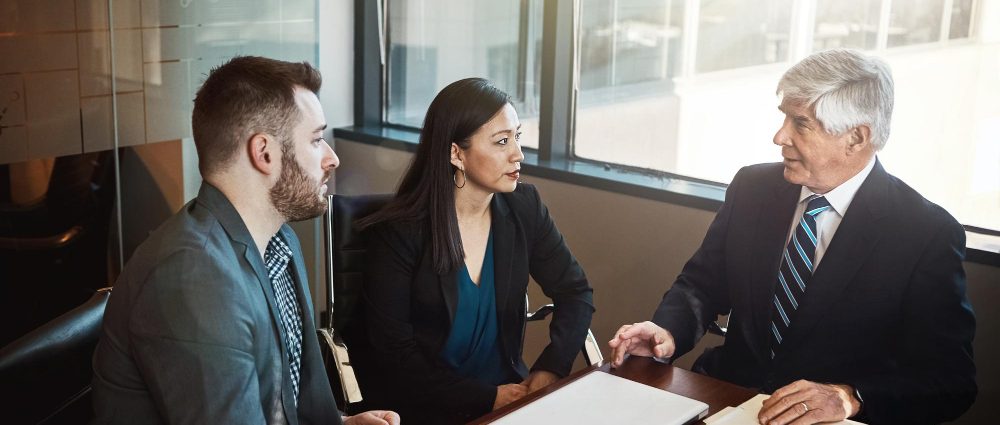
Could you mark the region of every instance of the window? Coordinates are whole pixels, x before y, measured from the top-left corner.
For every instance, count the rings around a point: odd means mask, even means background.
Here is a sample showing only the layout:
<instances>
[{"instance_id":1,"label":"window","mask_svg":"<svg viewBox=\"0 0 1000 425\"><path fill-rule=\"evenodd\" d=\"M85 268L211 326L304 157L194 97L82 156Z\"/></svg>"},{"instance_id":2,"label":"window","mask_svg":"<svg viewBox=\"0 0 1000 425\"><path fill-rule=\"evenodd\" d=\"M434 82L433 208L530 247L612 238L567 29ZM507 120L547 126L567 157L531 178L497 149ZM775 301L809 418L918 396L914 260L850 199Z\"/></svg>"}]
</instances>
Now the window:
<instances>
[{"instance_id":1,"label":"window","mask_svg":"<svg viewBox=\"0 0 1000 425\"><path fill-rule=\"evenodd\" d=\"M387 5L388 59L386 83L387 95L385 118L387 123L416 128L420 127L429 104L440 90L454 81L474 76L487 78L514 98L515 107L522 123L522 144L529 147L538 147L539 85L542 0L524 1L458 0L427 1L423 0L390 0Z\"/></svg>"},{"instance_id":2,"label":"window","mask_svg":"<svg viewBox=\"0 0 1000 425\"><path fill-rule=\"evenodd\" d=\"M786 61L789 53L790 31L792 0L773 0L748 2L740 0L701 1L698 15L696 67L698 72L709 72Z\"/></svg>"},{"instance_id":3,"label":"window","mask_svg":"<svg viewBox=\"0 0 1000 425\"><path fill-rule=\"evenodd\" d=\"M816 12L815 25L813 33L813 50L817 51L840 47L868 50L876 48L878 38L882 0L862 0L850 2L845 2L841 0L818 0L816 4Z\"/></svg>"},{"instance_id":4,"label":"window","mask_svg":"<svg viewBox=\"0 0 1000 425\"><path fill-rule=\"evenodd\" d=\"M1000 45L969 40L975 18L974 2L961 0L864 0L845 2L832 0L743 2L737 1L673 1L585 0L579 3L579 89L572 151L575 157L727 183L742 165L780 160L780 150L770 142L781 121L774 94L777 82L788 67L812 52L839 47L863 49L884 58L893 70L896 87L896 103L891 140L879 156L886 168L968 225L1000 229L1000 172L997 165L1000 155L1000 98L991 95L1000 83L1000 67L992 57L1000 52Z\"/></svg>"},{"instance_id":5,"label":"window","mask_svg":"<svg viewBox=\"0 0 1000 425\"><path fill-rule=\"evenodd\" d=\"M879 157L888 170L946 209L967 225L1000 230L1000 98L990 95L1000 91L1000 63L992 59L1000 53L1000 35L977 31L1000 25L1000 11L971 0L768 0L757 2L726 0L628 0L414 1L388 0L388 60L381 122L416 129L432 96L447 83L471 75L488 77L514 96L521 120L530 125L526 145L538 148L537 162L573 173L607 173L602 178L627 180L626 174L661 181L647 186L659 190L671 184L685 183L679 194L694 186L723 187L743 165L780 160L780 151L771 141L783 117L776 109L775 85L787 68L812 52L839 47L862 49L885 59L894 71L896 99L891 138Z\"/></svg>"}]
</instances>

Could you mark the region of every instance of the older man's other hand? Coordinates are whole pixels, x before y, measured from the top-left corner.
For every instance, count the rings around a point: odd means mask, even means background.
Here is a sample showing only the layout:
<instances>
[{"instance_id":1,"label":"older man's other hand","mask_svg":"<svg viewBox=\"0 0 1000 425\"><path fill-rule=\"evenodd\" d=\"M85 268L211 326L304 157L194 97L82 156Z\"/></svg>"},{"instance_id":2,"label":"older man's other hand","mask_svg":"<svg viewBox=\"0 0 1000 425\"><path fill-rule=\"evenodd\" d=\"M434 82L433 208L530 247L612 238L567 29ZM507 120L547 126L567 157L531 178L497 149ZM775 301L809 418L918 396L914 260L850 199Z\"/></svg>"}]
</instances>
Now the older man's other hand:
<instances>
[{"instance_id":1,"label":"older man's other hand","mask_svg":"<svg viewBox=\"0 0 1000 425\"><path fill-rule=\"evenodd\" d=\"M761 424L770 425L807 425L819 423L840 421L855 415L860 409L860 401L853 397L853 388L847 385L835 384L824 384L803 380L799 380L775 391L770 398L764 401L758 419Z\"/></svg>"},{"instance_id":2,"label":"older man's other hand","mask_svg":"<svg viewBox=\"0 0 1000 425\"><path fill-rule=\"evenodd\" d=\"M609 341L609 345L612 350L612 367L619 367L624 360L626 354L661 358L673 355L675 348L674 339L668 331L649 321L645 322L623 325L616 333L613 339Z\"/></svg>"}]
</instances>

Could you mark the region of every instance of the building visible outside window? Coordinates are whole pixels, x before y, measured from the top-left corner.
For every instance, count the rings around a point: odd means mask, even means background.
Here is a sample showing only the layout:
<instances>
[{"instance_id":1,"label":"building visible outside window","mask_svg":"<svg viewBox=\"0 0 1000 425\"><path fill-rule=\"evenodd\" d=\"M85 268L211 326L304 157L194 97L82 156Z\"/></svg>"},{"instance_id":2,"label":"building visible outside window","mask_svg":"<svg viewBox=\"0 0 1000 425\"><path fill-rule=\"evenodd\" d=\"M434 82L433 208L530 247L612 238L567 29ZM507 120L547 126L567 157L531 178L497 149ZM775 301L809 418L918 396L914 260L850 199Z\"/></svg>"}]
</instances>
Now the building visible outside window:
<instances>
[{"instance_id":1,"label":"building visible outside window","mask_svg":"<svg viewBox=\"0 0 1000 425\"><path fill-rule=\"evenodd\" d=\"M467 0L388 0L387 32L388 56L386 123L416 128L421 126L427 108L437 92L450 83L468 77L484 77L512 96L522 125L522 146L538 147L538 130L542 0L523 1Z\"/></svg>"},{"instance_id":2,"label":"building visible outside window","mask_svg":"<svg viewBox=\"0 0 1000 425\"><path fill-rule=\"evenodd\" d=\"M1000 9L975 0L770 0L753 2L730 0L578 0L576 4L575 73L554 77L572 79L576 95L572 136L567 148L569 159L589 160L727 184L740 167L753 163L781 161L780 150L771 140L782 120L775 94L776 82L789 66L815 51L839 47L857 48L885 59L893 69L896 85L896 103L890 140L879 156L887 170L910 184L930 200L944 206L964 224L1000 230L1000 95L1000 31ZM525 146L538 146L537 123L539 100L542 1L389 0L388 123L417 127L433 95L447 83L468 76L488 77L516 97L516 107L527 128Z\"/></svg>"}]
</instances>

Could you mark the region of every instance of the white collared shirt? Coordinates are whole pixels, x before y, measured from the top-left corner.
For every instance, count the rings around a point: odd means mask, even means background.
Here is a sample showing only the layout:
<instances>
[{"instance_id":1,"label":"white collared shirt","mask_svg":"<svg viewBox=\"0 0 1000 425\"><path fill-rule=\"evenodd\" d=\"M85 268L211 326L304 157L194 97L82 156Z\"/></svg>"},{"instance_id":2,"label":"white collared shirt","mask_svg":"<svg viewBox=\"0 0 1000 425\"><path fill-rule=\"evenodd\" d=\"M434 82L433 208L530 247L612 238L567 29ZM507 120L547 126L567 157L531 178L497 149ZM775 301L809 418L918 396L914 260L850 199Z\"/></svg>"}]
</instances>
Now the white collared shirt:
<instances>
[{"instance_id":1,"label":"white collared shirt","mask_svg":"<svg viewBox=\"0 0 1000 425\"><path fill-rule=\"evenodd\" d=\"M817 225L818 241L814 256L814 270L818 267L826 250L833 238L847 210L860 187L872 170L876 161L876 156L873 156L865 168L845 182L823 195L832 207L816 216ZM806 187L802 186L798 203L786 239L786 246L799 222L808 203L807 199L816 194Z\"/></svg>"}]
</instances>

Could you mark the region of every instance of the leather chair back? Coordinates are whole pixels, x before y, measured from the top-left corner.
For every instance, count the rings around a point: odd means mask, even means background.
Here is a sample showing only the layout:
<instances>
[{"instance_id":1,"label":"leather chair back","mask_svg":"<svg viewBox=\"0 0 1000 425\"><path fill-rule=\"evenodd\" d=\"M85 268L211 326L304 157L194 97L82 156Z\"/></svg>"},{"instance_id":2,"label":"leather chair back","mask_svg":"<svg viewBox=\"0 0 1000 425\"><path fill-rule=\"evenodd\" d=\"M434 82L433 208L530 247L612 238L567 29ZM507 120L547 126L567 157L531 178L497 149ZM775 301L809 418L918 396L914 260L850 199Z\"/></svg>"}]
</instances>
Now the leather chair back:
<instances>
[{"instance_id":1,"label":"leather chair back","mask_svg":"<svg viewBox=\"0 0 1000 425\"><path fill-rule=\"evenodd\" d=\"M347 412L352 414L381 407L384 392L379 385L388 379L372 362L374 356L364 320L363 283L363 274L367 241L364 233L360 232L355 224L359 220L377 211L387 204L393 196L389 194L352 196L334 195L332 205L333 254L332 277L334 300L333 328L343 339L348 348L351 360L364 401L347 406ZM331 380L339 378L330 376Z\"/></svg>"},{"instance_id":2,"label":"leather chair back","mask_svg":"<svg viewBox=\"0 0 1000 425\"><path fill-rule=\"evenodd\" d=\"M61 315L0 349L0 392L3 396L3 404L11 407L3 410L3 423L34 424L87 423L93 416L90 397L92 374L92 357L99 337L104 312L111 289L105 288L98 291L85 303Z\"/></svg>"}]
</instances>

